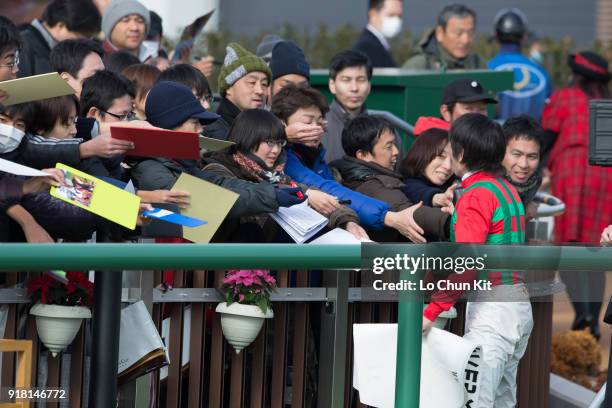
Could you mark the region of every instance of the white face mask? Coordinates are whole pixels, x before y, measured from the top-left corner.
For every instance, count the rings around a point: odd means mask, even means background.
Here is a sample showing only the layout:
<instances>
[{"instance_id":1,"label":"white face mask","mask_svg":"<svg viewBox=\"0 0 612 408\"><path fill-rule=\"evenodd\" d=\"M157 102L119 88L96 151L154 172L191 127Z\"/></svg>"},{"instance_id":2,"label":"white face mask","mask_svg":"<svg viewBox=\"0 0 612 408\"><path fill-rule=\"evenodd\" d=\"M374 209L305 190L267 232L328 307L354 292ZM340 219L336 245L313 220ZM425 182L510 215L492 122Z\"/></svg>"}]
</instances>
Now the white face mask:
<instances>
[{"instance_id":1,"label":"white face mask","mask_svg":"<svg viewBox=\"0 0 612 408\"><path fill-rule=\"evenodd\" d=\"M530 58L534 61L538 63L542 63L543 59L543 57L540 51L536 50L535 50L530 53Z\"/></svg>"},{"instance_id":2,"label":"white face mask","mask_svg":"<svg viewBox=\"0 0 612 408\"><path fill-rule=\"evenodd\" d=\"M392 38L399 34L402 28L402 19L397 16L388 17L390 16L383 16L382 21L381 33L387 38Z\"/></svg>"},{"instance_id":3,"label":"white face mask","mask_svg":"<svg viewBox=\"0 0 612 408\"><path fill-rule=\"evenodd\" d=\"M0 124L0 154L8 153L14 151L20 144L25 134L24 132L11 126L4 124Z\"/></svg>"}]
</instances>

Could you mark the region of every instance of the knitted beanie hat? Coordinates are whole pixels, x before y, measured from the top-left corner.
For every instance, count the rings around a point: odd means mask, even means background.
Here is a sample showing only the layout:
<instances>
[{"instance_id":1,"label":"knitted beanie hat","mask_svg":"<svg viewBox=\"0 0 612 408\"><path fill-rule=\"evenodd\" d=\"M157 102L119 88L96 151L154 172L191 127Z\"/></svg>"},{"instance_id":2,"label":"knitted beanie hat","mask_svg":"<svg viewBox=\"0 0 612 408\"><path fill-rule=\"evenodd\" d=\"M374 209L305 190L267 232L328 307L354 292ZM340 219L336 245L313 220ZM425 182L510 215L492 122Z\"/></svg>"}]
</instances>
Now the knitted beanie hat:
<instances>
[{"instance_id":1,"label":"knitted beanie hat","mask_svg":"<svg viewBox=\"0 0 612 408\"><path fill-rule=\"evenodd\" d=\"M102 30L107 40L110 41L110 37L113 29L118 22L124 17L133 14L140 15L145 21L145 35L148 31L151 23L149 10L141 3L135 0L113 0L105 10L102 20Z\"/></svg>"},{"instance_id":2,"label":"knitted beanie hat","mask_svg":"<svg viewBox=\"0 0 612 408\"><path fill-rule=\"evenodd\" d=\"M269 65L273 75L273 79L275 80L280 77L291 74L296 74L305 77L308 81L310 78L310 67L305 57L304 53L295 43L288 41L281 41L275 45L272 51L271 57Z\"/></svg>"},{"instance_id":3,"label":"knitted beanie hat","mask_svg":"<svg viewBox=\"0 0 612 408\"><path fill-rule=\"evenodd\" d=\"M223 65L221 68L218 80L219 90L223 97L227 89L244 76L251 72L261 72L267 75L269 82L272 78L272 74L268 66L263 59L259 58L245 49L237 43L230 43L226 48L226 54Z\"/></svg>"}]
</instances>

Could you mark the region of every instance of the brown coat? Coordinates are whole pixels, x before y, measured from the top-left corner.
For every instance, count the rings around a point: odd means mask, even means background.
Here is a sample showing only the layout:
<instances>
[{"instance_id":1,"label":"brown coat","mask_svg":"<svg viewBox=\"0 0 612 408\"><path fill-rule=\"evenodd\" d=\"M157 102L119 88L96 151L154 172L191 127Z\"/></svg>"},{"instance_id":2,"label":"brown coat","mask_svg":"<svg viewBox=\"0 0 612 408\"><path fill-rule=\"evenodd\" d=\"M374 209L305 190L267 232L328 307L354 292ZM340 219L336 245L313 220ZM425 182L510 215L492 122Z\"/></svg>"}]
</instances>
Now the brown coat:
<instances>
[{"instance_id":1,"label":"brown coat","mask_svg":"<svg viewBox=\"0 0 612 408\"><path fill-rule=\"evenodd\" d=\"M400 189L403 185L402 176L396 173L371 162L366 162L346 155L344 158L336 161L331 164L337 171L342 178L342 184L358 192L389 204L392 211L400 211L414 205ZM424 206L414 212L414 218L417 224L423 229L428 240L449 240L447 224L450 216L437 208ZM371 238L378 242L393 242L407 240L399 232L394 229L387 227L380 231L368 231Z\"/></svg>"}]
</instances>

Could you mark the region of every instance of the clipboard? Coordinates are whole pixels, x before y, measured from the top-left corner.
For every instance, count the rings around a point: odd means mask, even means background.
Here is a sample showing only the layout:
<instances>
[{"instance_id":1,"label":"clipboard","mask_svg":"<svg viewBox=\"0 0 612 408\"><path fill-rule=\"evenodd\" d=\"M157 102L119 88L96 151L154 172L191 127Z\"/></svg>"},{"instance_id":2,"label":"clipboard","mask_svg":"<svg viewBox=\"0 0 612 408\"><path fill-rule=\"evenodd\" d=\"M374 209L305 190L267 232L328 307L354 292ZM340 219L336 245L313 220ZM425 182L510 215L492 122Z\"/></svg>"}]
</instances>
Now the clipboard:
<instances>
[{"instance_id":1,"label":"clipboard","mask_svg":"<svg viewBox=\"0 0 612 408\"><path fill-rule=\"evenodd\" d=\"M112 126L110 129L113 138L129 141L133 142L135 147L127 152L127 156L152 157L163 157L175 159L199 160L199 148L198 134L194 132L188 132L149 128L136 128L130 127Z\"/></svg>"},{"instance_id":2,"label":"clipboard","mask_svg":"<svg viewBox=\"0 0 612 408\"><path fill-rule=\"evenodd\" d=\"M193 228L183 228L183 238L196 243L209 243L213 236L220 226L239 197L239 194L233 192L201 179L182 172L171 191L182 191L189 192L191 197L190 207L180 212L184 215L202 220L206 220L207 224Z\"/></svg>"},{"instance_id":3,"label":"clipboard","mask_svg":"<svg viewBox=\"0 0 612 408\"><path fill-rule=\"evenodd\" d=\"M6 92L9 97L2 102L3 105L8 106L28 102L56 97L67 95L75 94L75 90L64 81L57 72L49 73L0 82L0 91Z\"/></svg>"}]
</instances>

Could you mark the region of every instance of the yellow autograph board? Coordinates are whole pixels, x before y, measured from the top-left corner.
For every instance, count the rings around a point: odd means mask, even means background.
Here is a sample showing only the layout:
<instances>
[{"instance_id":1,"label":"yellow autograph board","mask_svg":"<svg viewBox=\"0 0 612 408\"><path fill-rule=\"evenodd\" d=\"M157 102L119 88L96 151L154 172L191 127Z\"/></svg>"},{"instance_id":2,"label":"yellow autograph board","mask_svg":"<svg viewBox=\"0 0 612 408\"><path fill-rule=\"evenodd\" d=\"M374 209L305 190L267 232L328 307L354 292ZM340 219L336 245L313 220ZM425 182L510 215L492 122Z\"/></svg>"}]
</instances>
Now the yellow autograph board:
<instances>
[{"instance_id":1,"label":"yellow autograph board","mask_svg":"<svg viewBox=\"0 0 612 408\"><path fill-rule=\"evenodd\" d=\"M186 209L181 211L181 214L200 219L205 219L208 223L199 227L191 228L183 228L183 238L184 238L196 243L208 243L211 239L237 200L239 195L231 191L211 183L185 173L182 173L173 187L172 191L184 191L190 193L190 206Z\"/></svg>"},{"instance_id":2,"label":"yellow autograph board","mask_svg":"<svg viewBox=\"0 0 612 408\"><path fill-rule=\"evenodd\" d=\"M135 195L92 176L63 164L57 163L56 168L63 170L65 179L63 186L51 188L51 195L62 200L98 215L132 230L135 229L139 211L140 198Z\"/></svg>"}]
</instances>

